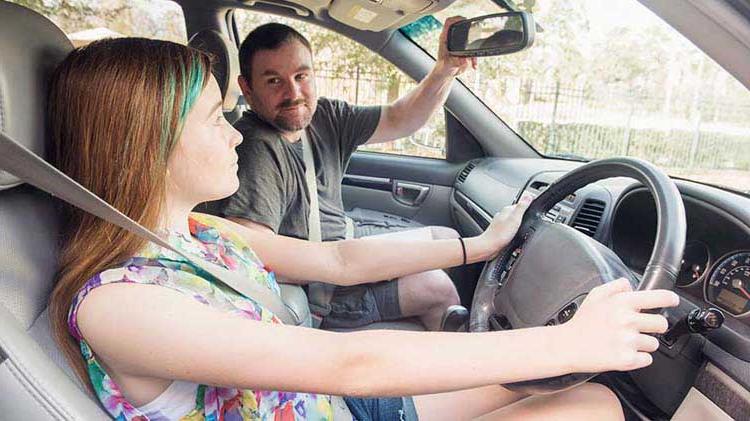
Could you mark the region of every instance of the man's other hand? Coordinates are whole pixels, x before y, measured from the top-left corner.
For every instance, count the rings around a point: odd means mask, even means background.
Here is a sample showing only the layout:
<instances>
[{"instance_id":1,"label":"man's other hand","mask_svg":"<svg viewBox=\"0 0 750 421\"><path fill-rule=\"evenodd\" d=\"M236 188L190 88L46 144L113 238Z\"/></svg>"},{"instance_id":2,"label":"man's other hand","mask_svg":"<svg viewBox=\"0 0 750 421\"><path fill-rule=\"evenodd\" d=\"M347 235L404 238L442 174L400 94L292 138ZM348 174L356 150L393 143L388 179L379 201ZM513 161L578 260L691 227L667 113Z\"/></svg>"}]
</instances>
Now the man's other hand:
<instances>
[{"instance_id":1,"label":"man's other hand","mask_svg":"<svg viewBox=\"0 0 750 421\"><path fill-rule=\"evenodd\" d=\"M462 57L451 55L448 50L447 45L448 35L450 27L455 23L466 19L460 16L455 16L447 19L440 35L438 56L435 67L439 71L449 76L458 76L468 69L470 65L475 70L477 66L477 57Z\"/></svg>"}]
</instances>

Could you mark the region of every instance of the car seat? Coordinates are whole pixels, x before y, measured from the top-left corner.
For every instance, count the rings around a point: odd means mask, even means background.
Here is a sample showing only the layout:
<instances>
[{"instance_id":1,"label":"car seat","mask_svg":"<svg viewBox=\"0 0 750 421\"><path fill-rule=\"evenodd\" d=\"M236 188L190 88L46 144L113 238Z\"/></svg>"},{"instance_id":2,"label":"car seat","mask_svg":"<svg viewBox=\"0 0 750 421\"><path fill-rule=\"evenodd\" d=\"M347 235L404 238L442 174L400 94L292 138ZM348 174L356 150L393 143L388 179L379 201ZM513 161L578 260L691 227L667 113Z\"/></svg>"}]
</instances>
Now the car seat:
<instances>
[{"instance_id":1,"label":"car seat","mask_svg":"<svg viewBox=\"0 0 750 421\"><path fill-rule=\"evenodd\" d=\"M73 373L52 339L46 309L55 276L60 221L51 197L0 170L0 392L0 418L11 420L99 420L109 418ZM41 15L17 5L0 0L0 129L36 153L44 157L45 131L45 103L48 77L56 66L72 49L72 45L63 32Z\"/></svg>"},{"instance_id":2,"label":"car seat","mask_svg":"<svg viewBox=\"0 0 750 421\"><path fill-rule=\"evenodd\" d=\"M2 419L59 420L100 420L110 418L99 405L98 401L75 375L52 338L47 310L49 296L54 284L57 265L60 220L54 199L45 193L0 170L0 392L0 414ZM0 130L40 156L45 157L45 114L48 79L55 67L73 48L65 34L50 21L32 10L0 0ZM295 298L307 309L306 299L301 288L295 287L303 296ZM384 324L384 327L398 327L398 324Z\"/></svg>"}]
</instances>

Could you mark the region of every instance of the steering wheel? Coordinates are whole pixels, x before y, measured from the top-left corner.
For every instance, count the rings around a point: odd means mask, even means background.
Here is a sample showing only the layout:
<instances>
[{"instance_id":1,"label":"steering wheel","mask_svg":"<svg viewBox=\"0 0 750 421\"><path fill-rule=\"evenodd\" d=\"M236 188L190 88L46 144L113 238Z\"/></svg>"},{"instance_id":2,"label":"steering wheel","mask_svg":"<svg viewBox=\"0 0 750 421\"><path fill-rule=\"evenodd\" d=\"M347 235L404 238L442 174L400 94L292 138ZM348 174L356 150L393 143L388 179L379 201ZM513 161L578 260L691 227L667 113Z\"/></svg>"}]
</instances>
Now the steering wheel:
<instances>
[{"instance_id":1,"label":"steering wheel","mask_svg":"<svg viewBox=\"0 0 750 421\"><path fill-rule=\"evenodd\" d=\"M485 265L474 294L469 326L470 332L484 332L490 330L490 324L514 329L555 324L569 320L590 290L597 286L622 277L629 279L635 290L672 289L680 268L686 237L686 220L684 206L677 187L671 179L654 165L642 160L631 158L613 158L590 162L568 173L552 184L531 203L524 216L518 232L505 251ZM547 221L543 217L551 208L570 194L593 182L612 177L629 177L637 180L649 189L656 203L658 226L654 248L640 282L615 253L595 240L567 225ZM527 393L548 393L568 388L587 381L598 373L572 373L556 377L512 383L503 385L512 390Z\"/></svg>"}]
</instances>

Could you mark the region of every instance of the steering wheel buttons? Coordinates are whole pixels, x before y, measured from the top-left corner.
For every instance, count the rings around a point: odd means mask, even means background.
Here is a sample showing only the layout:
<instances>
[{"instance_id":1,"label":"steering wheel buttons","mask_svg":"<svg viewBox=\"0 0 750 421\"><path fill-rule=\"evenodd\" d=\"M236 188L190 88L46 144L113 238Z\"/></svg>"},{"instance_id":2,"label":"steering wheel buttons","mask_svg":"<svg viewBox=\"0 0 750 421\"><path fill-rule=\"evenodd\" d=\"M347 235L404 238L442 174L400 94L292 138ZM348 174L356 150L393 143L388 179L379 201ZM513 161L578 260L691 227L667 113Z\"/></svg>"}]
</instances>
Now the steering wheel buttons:
<instances>
[{"instance_id":1,"label":"steering wheel buttons","mask_svg":"<svg viewBox=\"0 0 750 421\"><path fill-rule=\"evenodd\" d=\"M571 303L563 309L558 313L557 320L559 324L563 324L572 318L577 310L577 306L576 303Z\"/></svg>"}]
</instances>

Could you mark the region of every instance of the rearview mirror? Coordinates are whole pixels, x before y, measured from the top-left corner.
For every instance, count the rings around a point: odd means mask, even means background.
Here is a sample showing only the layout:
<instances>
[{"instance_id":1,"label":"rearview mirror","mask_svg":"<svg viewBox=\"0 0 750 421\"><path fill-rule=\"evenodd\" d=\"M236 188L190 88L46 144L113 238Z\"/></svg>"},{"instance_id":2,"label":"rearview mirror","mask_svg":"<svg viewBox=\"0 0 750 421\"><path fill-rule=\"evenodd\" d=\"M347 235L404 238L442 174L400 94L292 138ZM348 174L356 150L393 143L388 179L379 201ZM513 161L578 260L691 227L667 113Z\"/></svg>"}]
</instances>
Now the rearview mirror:
<instances>
[{"instance_id":1,"label":"rearview mirror","mask_svg":"<svg viewBox=\"0 0 750 421\"><path fill-rule=\"evenodd\" d=\"M535 35L535 25L531 14L524 12L511 12L482 16L458 22L452 25L449 30L447 47L450 54L458 56L490 56L514 53L530 47L533 43Z\"/></svg>"}]
</instances>

